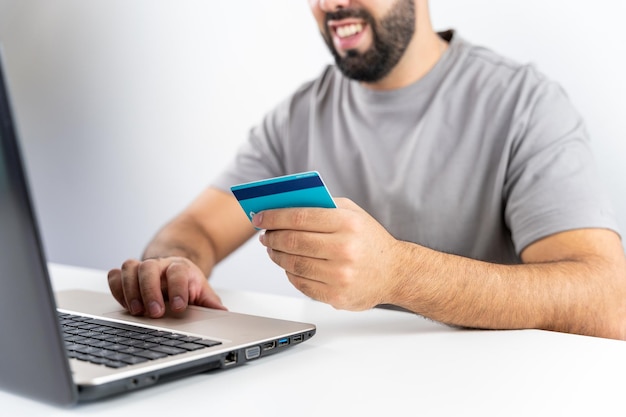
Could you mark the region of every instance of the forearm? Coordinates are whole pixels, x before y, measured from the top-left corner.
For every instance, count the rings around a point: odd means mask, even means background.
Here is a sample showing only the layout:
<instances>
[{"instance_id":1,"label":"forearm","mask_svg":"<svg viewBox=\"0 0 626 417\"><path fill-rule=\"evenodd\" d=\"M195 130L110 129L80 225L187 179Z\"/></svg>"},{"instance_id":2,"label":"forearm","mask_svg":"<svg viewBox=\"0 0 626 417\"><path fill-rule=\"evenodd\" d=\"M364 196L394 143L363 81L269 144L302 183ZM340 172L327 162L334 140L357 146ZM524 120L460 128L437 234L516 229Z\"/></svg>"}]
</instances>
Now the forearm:
<instances>
[{"instance_id":1,"label":"forearm","mask_svg":"<svg viewBox=\"0 0 626 417\"><path fill-rule=\"evenodd\" d=\"M241 210L237 201L232 195L213 188L208 188L199 196L179 215L159 231L145 249L143 257L148 258L179 256L187 258L196 264L204 273L208 277L214 266L241 245L255 233L248 220Z\"/></svg>"},{"instance_id":2,"label":"forearm","mask_svg":"<svg viewBox=\"0 0 626 417\"><path fill-rule=\"evenodd\" d=\"M400 278L394 288L391 302L432 319L448 324L475 328L496 329L511 329L534 328L616 338L626 338L623 319L626 315L624 304L624 263L608 262L604 259L593 256L558 261L515 265L497 265L433 251L416 245L402 244L399 273Z\"/></svg>"},{"instance_id":3,"label":"forearm","mask_svg":"<svg viewBox=\"0 0 626 417\"><path fill-rule=\"evenodd\" d=\"M146 247L142 256L143 259L152 258L159 258L175 256L183 257L188 259L195 263L205 274L208 277L214 266L217 261L215 248L210 238L194 220L188 217L178 217L163 227L154 237Z\"/></svg>"}]
</instances>

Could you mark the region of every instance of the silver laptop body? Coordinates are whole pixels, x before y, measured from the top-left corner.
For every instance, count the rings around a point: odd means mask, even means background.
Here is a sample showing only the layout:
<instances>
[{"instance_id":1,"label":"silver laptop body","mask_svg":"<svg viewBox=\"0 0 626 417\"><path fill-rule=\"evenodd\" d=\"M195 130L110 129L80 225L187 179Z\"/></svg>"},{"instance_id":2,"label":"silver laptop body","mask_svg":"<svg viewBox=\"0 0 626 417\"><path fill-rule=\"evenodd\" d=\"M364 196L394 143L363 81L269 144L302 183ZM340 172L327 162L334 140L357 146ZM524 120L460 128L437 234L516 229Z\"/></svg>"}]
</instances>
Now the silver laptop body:
<instances>
[{"instance_id":1,"label":"silver laptop body","mask_svg":"<svg viewBox=\"0 0 626 417\"><path fill-rule=\"evenodd\" d=\"M307 340L315 334L316 328L311 324L191 307L185 313L177 315L170 313L164 318L156 320L131 316L122 309L109 294L85 291L53 292L12 115L0 56L0 336L0 389L54 404L67 405L99 399L205 371L236 366L278 352ZM117 336L111 339L109 334L134 334L138 340L177 339L170 343L185 342L169 347L154 348L156 359L142 360L134 363L106 347L116 346ZM152 356L151 349L129 347L125 352L140 349L144 356ZM113 322L113 332L105 332L105 321ZM80 344L86 337L95 346ZM89 361L95 357L101 362L97 365ZM67 340L68 327L71 334Z\"/></svg>"}]
</instances>

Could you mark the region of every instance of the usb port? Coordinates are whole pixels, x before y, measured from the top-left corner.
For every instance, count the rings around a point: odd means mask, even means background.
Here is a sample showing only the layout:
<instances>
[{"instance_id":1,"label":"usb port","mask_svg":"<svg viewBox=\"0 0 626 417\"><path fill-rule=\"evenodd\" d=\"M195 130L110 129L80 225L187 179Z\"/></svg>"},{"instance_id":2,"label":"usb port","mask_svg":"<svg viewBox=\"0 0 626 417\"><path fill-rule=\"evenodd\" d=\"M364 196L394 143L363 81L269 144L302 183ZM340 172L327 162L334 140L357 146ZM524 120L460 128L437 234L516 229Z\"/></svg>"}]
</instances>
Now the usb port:
<instances>
[{"instance_id":1,"label":"usb port","mask_svg":"<svg viewBox=\"0 0 626 417\"><path fill-rule=\"evenodd\" d=\"M303 336L302 334L298 334L293 336L291 342L294 343L299 343L303 341Z\"/></svg>"},{"instance_id":2,"label":"usb port","mask_svg":"<svg viewBox=\"0 0 626 417\"><path fill-rule=\"evenodd\" d=\"M288 345L289 343L289 339L290 338L286 337L278 340L278 343L277 343L279 347Z\"/></svg>"}]
</instances>

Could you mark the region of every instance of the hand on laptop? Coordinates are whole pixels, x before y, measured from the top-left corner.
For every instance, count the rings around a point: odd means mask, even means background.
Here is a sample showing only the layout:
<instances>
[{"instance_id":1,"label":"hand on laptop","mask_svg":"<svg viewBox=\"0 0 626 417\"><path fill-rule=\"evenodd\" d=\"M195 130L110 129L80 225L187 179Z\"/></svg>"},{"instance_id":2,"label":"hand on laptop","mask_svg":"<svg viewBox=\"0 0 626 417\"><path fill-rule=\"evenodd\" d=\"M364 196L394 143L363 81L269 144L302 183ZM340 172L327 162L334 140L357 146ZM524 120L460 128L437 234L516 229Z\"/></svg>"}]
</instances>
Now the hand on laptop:
<instances>
[{"instance_id":1,"label":"hand on laptop","mask_svg":"<svg viewBox=\"0 0 626 417\"><path fill-rule=\"evenodd\" d=\"M197 305L217 309L226 310L219 297L211 287L202 271L191 261L182 257L167 257L140 261L135 259L126 260L120 269L111 269L108 274L108 281L111 292L117 301L133 315L146 315L153 318L158 318L163 316L166 310L165 300L169 299L169 308L175 312L180 312L185 310L189 304Z\"/></svg>"}]
</instances>

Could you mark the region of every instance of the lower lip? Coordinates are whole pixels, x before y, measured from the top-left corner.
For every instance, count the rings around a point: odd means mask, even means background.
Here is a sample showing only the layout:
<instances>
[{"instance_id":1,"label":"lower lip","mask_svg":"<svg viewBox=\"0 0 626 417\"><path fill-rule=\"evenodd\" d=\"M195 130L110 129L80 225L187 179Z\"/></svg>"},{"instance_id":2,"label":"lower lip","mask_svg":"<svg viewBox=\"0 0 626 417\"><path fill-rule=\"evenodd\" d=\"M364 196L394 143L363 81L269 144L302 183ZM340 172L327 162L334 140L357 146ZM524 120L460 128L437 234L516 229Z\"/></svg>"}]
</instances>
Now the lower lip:
<instances>
[{"instance_id":1,"label":"lower lip","mask_svg":"<svg viewBox=\"0 0 626 417\"><path fill-rule=\"evenodd\" d=\"M345 38L341 38L335 33L333 37L334 45L338 52L345 52L349 50L357 49L362 42L362 40L365 34L366 28L365 28L360 32L352 36Z\"/></svg>"}]
</instances>

